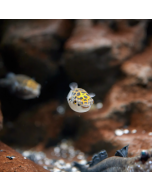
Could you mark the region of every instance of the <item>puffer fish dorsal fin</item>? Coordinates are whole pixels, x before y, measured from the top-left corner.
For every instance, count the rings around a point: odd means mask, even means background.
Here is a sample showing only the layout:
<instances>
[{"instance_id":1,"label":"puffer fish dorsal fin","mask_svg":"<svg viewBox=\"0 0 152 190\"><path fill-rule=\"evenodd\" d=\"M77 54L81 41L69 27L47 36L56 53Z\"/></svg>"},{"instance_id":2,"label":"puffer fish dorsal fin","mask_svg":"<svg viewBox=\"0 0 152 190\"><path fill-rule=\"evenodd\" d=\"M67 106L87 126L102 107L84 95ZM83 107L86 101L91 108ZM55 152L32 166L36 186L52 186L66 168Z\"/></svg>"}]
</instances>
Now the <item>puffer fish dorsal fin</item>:
<instances>
[{"instance_id":1,"label":"puffer fish dorsal fin","mask_svg":"<svg viewBox=\"0 0 152 190\"><path fill-rule=\"evenodd\" d=\"M69 84L69 87L72 89L70 90L75 90L73 89L78 88L78 84L74 82L73 82Z\"/></svg>"},{"instance_id":2,"label":"puffer fish dorsal fin","mask_svg":"<svg viewBox=\"0 0 152 190\"><path fill-rule=\"evenodd\" d=\"M95 93L89 93L90 98L91 97L95 97L96 96Z\"/></svg>"},{"instance_id":3,"label":"puffer fish dorsal fin","mask_svg":"<svg viewBox=\"0 0 152 190\"><path fill-rule=\"evenodd\" d=\"M15 74L11 72L9 72L6 76L7 79L11 79L15 77Z\"/></svg>"}]
</instances>

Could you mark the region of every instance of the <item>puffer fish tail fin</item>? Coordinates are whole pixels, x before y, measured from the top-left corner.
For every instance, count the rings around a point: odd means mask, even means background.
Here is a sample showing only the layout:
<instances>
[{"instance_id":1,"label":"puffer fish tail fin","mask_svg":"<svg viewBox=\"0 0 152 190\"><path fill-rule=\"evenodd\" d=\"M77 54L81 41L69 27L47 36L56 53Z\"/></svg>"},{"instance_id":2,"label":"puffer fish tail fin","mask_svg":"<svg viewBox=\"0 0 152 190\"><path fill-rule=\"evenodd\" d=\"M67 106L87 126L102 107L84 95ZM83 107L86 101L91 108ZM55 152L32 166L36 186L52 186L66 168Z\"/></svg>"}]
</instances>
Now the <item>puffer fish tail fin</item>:
<instances>
[{"instance_id":1,"label":"puffer fish tail fin","mask_svg":"<svg viewBox=\"0 0 152 190\"><path fill-rule=\"evenodd\" d=\"M4 79L0 79L0 87L10 87L8 86L12 85L12 81L10 80Z\"/></svg>"},{"instance_id":2,"label":"puffer fish tail fin","mask_svg":"<svg viewBox=\"0 0 152 190\"><path fill-rule=\"evenodd\" d=\"M0 86L3 87L9 87L13 85L15 80L15 74L11 72L7 74L6 77L7 78L0 79Z\"/></svg>"},{"instance_id":3,"label":"puffer fish tail fin","mask_svg":"<svg viewBox=\"0 0 152 190\"><path fill-rule=\"evenodd\" d=\"M5 83L6 79L0 79L0 87L5 87L6 86Z\"/></svg>"}]
</instances>

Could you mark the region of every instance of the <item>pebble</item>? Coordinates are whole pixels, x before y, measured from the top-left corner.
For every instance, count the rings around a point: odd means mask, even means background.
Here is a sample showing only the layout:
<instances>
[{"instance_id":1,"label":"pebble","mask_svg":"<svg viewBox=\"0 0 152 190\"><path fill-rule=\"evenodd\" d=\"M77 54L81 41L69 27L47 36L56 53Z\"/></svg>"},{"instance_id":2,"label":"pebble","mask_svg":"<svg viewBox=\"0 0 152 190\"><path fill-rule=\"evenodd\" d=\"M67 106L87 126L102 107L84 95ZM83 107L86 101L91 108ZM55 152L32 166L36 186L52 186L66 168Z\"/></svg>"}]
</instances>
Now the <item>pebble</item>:
<instances>
[{"instance_id":1,"label":"pebble","mask_svg":"<svg viewBox=\"0 0 152 190\"><path fill-rule=\"evenodd\" d=\"M123 130L118 129L116 130L115 131L115 135L118 136L122 136L123 134Z\"/></svg>"},{"instance_id":2,"label":"pebble","mask_svg":"<svg viewBox=\"0 0 152 190\"><path fill-rule=\"evenodd\" d=\"M24 151L22 154L23 156L28 157L30 155L30 151Z\"/></svg>"},{"instance_id":3,"label":"pebble","mask_svg":"<svg viewBox=\"0 0 152 190\"><path fill-rule=\"evenodd\" d=\"M60 114L64 114L65 112L65 108L62 106L58 106L57 108L57 112Z\"/></svg>"},{"instance_id":4,"label":"pebble","mask_svg":"<svg viewBox=\"0 0 152 190\"><path fill-rule=\"evenodd\" d=\"M66 163L65 166L67 168L71 168L71 164L70 163Z\"/></svg>"},{"instance_id":5,"label":"pebble","mask_svg":"<svg viewBox=\"0 0 152 190\"><path fill-rule=\"evenodd\" d=\"M125 134L129 134L129 130L128 129L124 129L123 132Z\"/></svg>"},{"instance_id":6,"label":"pebble","mask_svg":"<svg viewBox=\"0 0 152 190\"><path fill-rule=\"evenodd\" d=\"M84 156L82 155L78 155L77 158L81 160L82 159L84 159Z\"/></svg>"},{"instance_id":7,"label":"pebble","mask_svg":"<svg viewBox=\"0 0 152 190\"><path fill-rule=\"evenodd\" d=\"M137 132L137 131L138 130L134 129L131 131L133 134Z\"/></svg>"},{"instance_id":8,"label":"pebble","mask_svg":"<svg viewBox=\"0 0 152 190\"><path fill-rule=\"evenodd\" d=\"M65 150L69 147L68 146L66 143L61 143L61 145L60 145L63 150Z\"/></svg>"},{"instance_id":9,"label":"pebble","mask_svg":"<svg viewBox=\"0 0 152 190\"><path fill-rule=\"evenodd\" d=\"M72 167L71 171L74 172L78 171L78 170L76 167Z\"/></svg>"},{"instance_id":10,"label":"pebble","mask_svg":"<svg viewBox=\"0 0 152 190\"><path fill-rule=\"evenodd\" d=\"M10 159L8 160L12 160L16 157L14 156L6 156L6 158Z\"/></svg>"},{"instance_id":11,"label":"pebble","mask_svg":"<svg viewBox=\"0 0 152 190\"><path fill-rule=\"evenodd\" d=\"M43 168L47 170L49 168L47 166L43 166Z\"/></svg>"},{"instance_id":12,"label":"pebble","mask_svg":"<svg viewBox=\"0 0 152 190\"><path fill-rule=\"evenodd\" d=\"M96 104L96 108L99 109L101 109L103 106L104 105L100 102Z\"/></svg>"},{"instance_id":13,"label":"pebble","mask_svg":"<svg viewBox=\"0 0 152 190\"><path fill-rule=\"evenodd\" d=\"M45 165L50 165L50 159L46 158L44 160Z\"/></svg>"},{"instance_id":14,"label":"pebble","mask_svg":"<svg viewBox=\"0 0 152 190\"><path fill-rule=\"evenodd\" d=\"M78 162L83 165L87 164L87 161L86 160L82 160Z\"/></svg>"},{"instance_id":15,"label":"pebble","mask_svg":"<svg viewBox=\"0 0 152 190\"><path fill-rule=\"evenodd\" d=\"M62 154L63 159L64 158L67 158L67 154Z\"/></svg>"},{"instance_id":16,"label":"pebble","mask_svg":"<svg viewBox=\"0 0 152 190\"><path fill-rule=\"evenodd\" d=\"M152 132L149 132L150 137L152 134Z\"/></svg>"},{"instance_id":17,"label":"pebble","mask_svg":"<svg viewBox=\"0 0 152 190\"><path fill-rule=\"evenodd\" d=\"M54 167L53 172L60 172L61 170L57 168L55 168Z\"/></svg>"},{"instance_id":18,"label":"pebble","mask_svg":"<svg viewBox=\"0 0 152 190\"><path fill-rule=\"evenodd\" d=\"M37 163L41 165L44 163L42 162L44 161L40 160L35 163Z\"/></svg>"},{"instance_id":19,"label":"pebble","mask_svg":"<svg viewBox=\"0 0 152 190\"><path fill-rule=\"evenodd\" d=\"M51 153L52 157L53 156L59 157L59 159L51 159L47 158L45 153L38 151L40 152L34 151L26 151L18 150L24 157L24 159L29 159L42 166L43 166L43 168L53 172L79 172L79 170L75 167L72 166L70 162L72 162L74 157L76 157L79 159L79 163L83 165L87 164L87 162L85 158L85 154L79 150L75 150L73 146L71 145L71 141L67 141L65 138L61 143L56 146ZM66 158L67 161L63 161L65 160L60 158Z\"/></svg>"},{"instance_id":20,"label":"pebble","mask_svg":"<svg viewBox=\"0 0 152 190\"><path fill-rule=\"evenodd\" d=\"M59 147L55 147L54 150L54 151L56 154L60 152L60 148Z\"/></svg>"},{"instance_id":21,"label":"pebble","mask_svg":"<svg viewBox=\"0 0 152 190\"><path fill-rule=\"evenodd\" d=\"M60 169L62 169L64 167L57 162L55 162L54 166L55 166Z\"/></svg>"},{"instance_id":22,"label":"pebble","mask_svg":"<svg viewBox=\"0 0 152 190\"><path fill-rule=\"evenodd\" d=\"M62 159L58 161L60 165L65 165L64 159L63 161Z\"/></svg>"}]
</instances>

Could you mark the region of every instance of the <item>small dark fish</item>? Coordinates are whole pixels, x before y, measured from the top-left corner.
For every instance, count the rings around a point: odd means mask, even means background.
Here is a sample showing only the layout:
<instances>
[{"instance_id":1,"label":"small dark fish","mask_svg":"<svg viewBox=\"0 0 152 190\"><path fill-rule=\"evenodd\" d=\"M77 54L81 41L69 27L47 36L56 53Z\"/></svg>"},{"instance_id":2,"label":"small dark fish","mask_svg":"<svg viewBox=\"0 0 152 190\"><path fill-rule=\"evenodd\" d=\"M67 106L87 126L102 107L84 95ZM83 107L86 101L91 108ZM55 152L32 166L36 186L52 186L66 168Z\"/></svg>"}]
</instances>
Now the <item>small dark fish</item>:
<instances>
[{"instance_id":1,"label":"small dark fish","mask_svg":"<svg viewBox=\"0 0 152 190\"><path fill-rule=\"evenodd\" d=\"M6 156L6 158L10 159L8 160L14 160L12 159L16 157L12 156Z\"/></svg>"},{"instance_id":2,"label":"small dark fish","mask_svg":"<svg viewBox=\"0 0 152 190\"><path fill-rule=\"evenodd\" d=\"M25 75L20 74L16 75L14 73L10 73L8 74L7 74L6 78L2 79L0 79L0 86L3 87L7 88L11 93L22 99L30 99L38 97L40 95L41 85L36 82L36 81L29 77Z\"/></svg>"},{"instance_id":3,"label":"small dark fish","mask_svg":"<svg viewBox=\"0 0 152 190\"><path fill-rule=\"evenodd\" d=\"M74 162L73 165L74 166L78 168L81 172L115 172L130 171L128 168L128 167L133 165L134 164L138 161L145 159L145 162L149 157L150 159L150 155L152 155L152 149L148 151L142 151L140 156L132 157L127 157L128 153L128 145L119 150L117 150L115 156L108 158L107 159L107 154L105 150L102 151L96 154L89 163L89 167L88 167L77 162Z\"/></svg>"}]
</instances>

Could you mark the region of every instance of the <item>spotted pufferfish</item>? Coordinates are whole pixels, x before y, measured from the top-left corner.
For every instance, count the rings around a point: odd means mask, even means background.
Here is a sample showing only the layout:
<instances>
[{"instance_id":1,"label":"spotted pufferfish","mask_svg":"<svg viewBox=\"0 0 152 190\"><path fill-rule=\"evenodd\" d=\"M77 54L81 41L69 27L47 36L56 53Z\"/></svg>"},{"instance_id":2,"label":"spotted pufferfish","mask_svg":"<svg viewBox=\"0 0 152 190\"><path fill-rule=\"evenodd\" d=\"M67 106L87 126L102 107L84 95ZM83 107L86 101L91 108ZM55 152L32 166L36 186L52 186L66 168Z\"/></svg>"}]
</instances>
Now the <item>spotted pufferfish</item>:
<instances>
[{"instance_id":1,"label":"spotted pufferfish","mask_svg":"<svg viewBox=\"0 0 152 190\"><path fill-rule=\"evenodd\" d=\"M3 87L7 88L10 92L11 93L18 97L22 99L30 99L34 98L39 97L41 88L41 85L36 82L36 81L29 77L25 75L20 74L8 73L4 79L0 79L0 86Z\"/></svg>"},{"instance_id":2,"label":"spotted pufferfish","mask_svg":"<svg viewBox=\"0 0 152 190\"><path fill-rule=\"evenodd\" d=\"M72 84L71 82L69 86L71 90L70 91L67 97L67 100L69 105L71 109L77 112L81 113L86 112L90 110L91 106L94 102L95 101L91 98L95 96L95 94L93 93L87 93L84 89L80 88L78 88L78 84L74 82Z\"/></svg>"}]
</instances>

